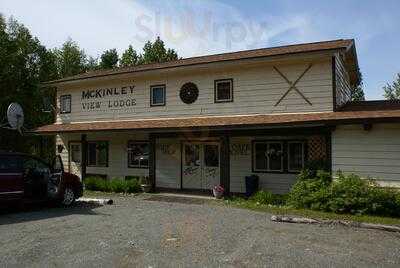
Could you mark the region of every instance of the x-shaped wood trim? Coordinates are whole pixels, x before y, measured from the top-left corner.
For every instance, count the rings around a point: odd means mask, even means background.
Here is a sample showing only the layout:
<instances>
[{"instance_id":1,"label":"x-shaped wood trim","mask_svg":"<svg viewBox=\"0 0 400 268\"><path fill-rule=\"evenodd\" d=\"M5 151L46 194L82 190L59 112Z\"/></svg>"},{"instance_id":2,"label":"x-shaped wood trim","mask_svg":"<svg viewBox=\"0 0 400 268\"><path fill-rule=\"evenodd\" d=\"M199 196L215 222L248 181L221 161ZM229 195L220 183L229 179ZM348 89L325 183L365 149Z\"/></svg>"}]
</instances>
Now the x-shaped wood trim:
<instances>
[{"instance_id":1,"label":"x-shaped wood trim","mask_svg":"<svg viewBox=\"0 0 400 268\"><path fill-rule=\"evenodd\" d=\"M312 64L309 64L307 68L304 71L295 81L296 82L291 82L277 67L273 67L276 72L279 73L282 78L288 83L290 87L289 88L285 93L278 101L274 106L278 106L283 99L287 96L292 89L294 89L309 105L313 105L312 104L300 91L296 86L296 85L302 78L310 69L312 66Z\"/></svg>"}]
</instances>

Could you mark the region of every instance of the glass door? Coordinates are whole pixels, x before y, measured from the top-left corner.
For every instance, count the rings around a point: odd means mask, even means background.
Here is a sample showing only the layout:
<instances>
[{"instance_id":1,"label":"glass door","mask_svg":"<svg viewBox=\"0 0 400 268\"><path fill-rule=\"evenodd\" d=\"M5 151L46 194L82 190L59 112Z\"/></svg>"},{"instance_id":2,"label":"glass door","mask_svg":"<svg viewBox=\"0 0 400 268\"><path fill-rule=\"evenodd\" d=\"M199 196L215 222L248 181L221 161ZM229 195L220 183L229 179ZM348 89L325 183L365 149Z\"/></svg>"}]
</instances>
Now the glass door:
<instances>
[{"instance_id":1,"label":"glass door","mask_svg":"<svg viewBox=\"0 0 400 268\"><path fill-rule=\"evenodd\" d=\"M220 182L219 144L210 142L204 143L186 143L183 145L182 182L182 188L187 189L204 189L209 190L214 186L219 184Z\"/></svg>"},{"instance_id":2,"label":"glass door","mask_svg":"<svg viewBox=\"0 0 400 268\"><path fill-rule=\"evenodd\" d=\"M185 143L183 147L182 180L182 188L191 189L201 189L202 187L201 178L202 176L200 152L201 153L201 144Z\"/></svg>"},{"instance_id":3,"label":"glass door","mask_svg":"<svg viewBox=\"0 0 400 268\"><path fill-rule=\"evenodd\" d=\"M205 189L212 189L216 184L217 186L220 182L219 153L219 145L217 144L205 144L202 146L203 150L203 164L202 168L203 172L202 183L202 188Z\"/></svg>"}]
</instances>

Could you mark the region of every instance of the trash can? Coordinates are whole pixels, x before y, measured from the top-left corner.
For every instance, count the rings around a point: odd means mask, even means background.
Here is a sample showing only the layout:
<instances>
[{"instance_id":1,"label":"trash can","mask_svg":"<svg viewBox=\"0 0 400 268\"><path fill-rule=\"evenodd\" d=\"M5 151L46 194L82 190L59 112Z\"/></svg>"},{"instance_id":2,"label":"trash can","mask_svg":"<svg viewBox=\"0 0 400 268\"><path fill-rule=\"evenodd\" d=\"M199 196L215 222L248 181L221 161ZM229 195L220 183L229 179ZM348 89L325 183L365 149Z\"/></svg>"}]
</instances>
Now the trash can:
<instances>
[{"instance_id":1,"label":"trash can","mask_svg":"<svg viewBox=\"0 0 400 268\"><path fill-rule=\"evenodd\" d=\"M250 197L252 195L258 190L259 182L259 177L256 175L250 175L252 176L247 176L245 177L246 191L246 197Z\"/></svg>"}]
</instances>

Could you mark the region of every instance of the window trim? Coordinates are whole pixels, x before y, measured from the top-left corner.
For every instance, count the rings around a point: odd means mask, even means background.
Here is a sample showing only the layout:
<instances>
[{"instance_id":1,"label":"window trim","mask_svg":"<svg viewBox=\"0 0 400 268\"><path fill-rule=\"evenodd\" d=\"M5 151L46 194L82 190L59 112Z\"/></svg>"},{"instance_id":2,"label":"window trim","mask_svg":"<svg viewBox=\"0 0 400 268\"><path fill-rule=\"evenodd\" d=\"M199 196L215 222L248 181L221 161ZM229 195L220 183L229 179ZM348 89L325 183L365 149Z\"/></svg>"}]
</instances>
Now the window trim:
<instances>
[{"instance_id":1,"label":"window trim","mask_svg":"<svg viewBox=\"0 0 400 268\"><path fill-rule=\"evenodd\" d=\"M91 141L87 141L87 153L86 151L87 157L86 155L87 161L86 166L89 167L108 167L109 165L109 141L105 140L93 140ZM89 162L89 144L92 143L99 143L101 142L105 142L107 145L106 164L104 165L98 165L97 160L99 159L97 159L98 157L96 153L96 164L94 165L90 165Z\"/></svg>"},{"instance_id":2,"label":"window trim","mask_svg":"<svg viewBox=\"0 0 400 268\"><path fill-rule=\"evenodd\" d=\"M82 164L82 159L78 162L77 162L73 160L72 147L75 146L79 146L80 148L80 157L81 159L82 157L82 143L77 141L70 141L69 144L68 148L69 160L71 163L73 162L80 165Z\"/></svg>"},{"instance_id":3,"label":"window trim","mask_svg":"<svg viewBox=\"0 0 400 268\"><path fill-rule=\"evenodd\" d=\"M148 144L150 151L150 142L147 140L128 140L127 145L127 166L128 168L137 169L149 169L150 165L148 163L148 166L138 166L130 165L129 160L129 151L128 153L129 146L131 143L140 144Z\"/></svg>"},{"instance_id":4,"label":"window trim","mask_svg":"<svg viewBox=\"0 0 400 268\"><path fill-rule=\"evenodd\" d=\"M306 157L306 153L305 146L306 148L306 143L305 141L297 140L292 140L287 142L287 157L288 161L287 162L287 168L288 172L293 173L297 173L301 172L301 168L300 170L294 170L290 169L290 144L296 144L300 143L302 146L302 164L303 168L304 168Z\"/></svg>"},{"instance_id":5,"label":"window trim","mask_svg":"<svg viewBox=\"0 0 400 268\"><path fill-rule=\"evenodd\" d=\"M151 85L150 88L150 107L165 106L166 104L166 85L164 84L160 84L156 85ZM153 89L155 88L163 88L163 103L155 104L153 102Z\"/></svg>"},{"instance_id":6,"label":"window trim","mask_svg":"<svg viewBox=\"0 0 400 268\"><path fill-rule=\"evenodd\" d=\"M289 170L289 151L288 153L289 148L288 143L303 143L303 167L307 161L307 155L308 151L307 146L307 139L301 138L298 139L287 139L289 140L281 139L267 139L259 140L255 139L251 141L251 165L252 173L264 173L269 174L267 173L276 174L299 174L300 171ZM282 167L282 171L278 171L260 170L255 169L255 143L278 143L282 143L282 147L283 155L282 160L283 162Z\"/></svg>"},{"instance_id":7,"label":"window trim","mask_svg":"<svg viewBox=\"0 0 400 268\"><path fill-rule=\"evenodd\" d=\"M283 140L254 140L252 143L252 170L253 172L264 173L284 173L285 169L285 160L284 162L285 154L285 145ZM255 151L255 146L257 143L261 143L266 144L269 148L269 144L276 143L277 143L281 144L282 150L281 165L281 169L279 170L272 170L268 169L264 170L256 169L255 164L256 164L255 157L256 149ZM267 167L269 167L269 157L267 157Z\"/></svg>"},{"instance_id":8,"label":"window trim","mask_svg":"<svg viewBox=\"0 0 400 268\"><path fill-rule=\"evenodd\" d=\"M233 102L234 100L234 92L233 94L234 89L233 82L233 78L229 78L225 79L220 79L214 80L214 103L222 103ZM220 100L217 99L217 87L218 83L222 83L220 82L230 82L230 99L226 99Z\"/></svg>"},{"instance_id":9,"label":"window trim","mask_svg":"<svg viewBox=\"0 0 400 268\"><path fill-rule=\"evenodd\" d=\"M60 98L60 114L67 114L71 113L72 107L71 108L72 104L72 98L71 94L65 94L67 95L62 95L58 98ZM67 111L63 111L62 108L62 103L63 99L69 99L69 110Z\"/></svg>"}]
</instances>

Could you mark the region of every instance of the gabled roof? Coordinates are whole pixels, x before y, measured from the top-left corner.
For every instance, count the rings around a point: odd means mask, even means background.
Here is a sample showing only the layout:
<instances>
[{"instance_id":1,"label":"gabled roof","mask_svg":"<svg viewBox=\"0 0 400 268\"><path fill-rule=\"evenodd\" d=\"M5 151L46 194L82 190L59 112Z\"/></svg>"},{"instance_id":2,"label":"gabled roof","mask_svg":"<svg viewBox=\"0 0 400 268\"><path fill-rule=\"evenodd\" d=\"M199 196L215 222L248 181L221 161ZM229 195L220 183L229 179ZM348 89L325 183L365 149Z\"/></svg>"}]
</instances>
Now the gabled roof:
<instances>
[{"instance_id":1,"label":"gabled roof","mask_svg":"<svg viewBox=\"0 0 400 268\"><path fill-rule=\"evenodd\" d=\"M348 60L351 61L346 64L351 65L349 69L351 73L359 70L358 69L357 57L356 54L354 40L352 39L338 39L340 40L323 41L319 42L299 44L274 47L250 50L196 57L186 58L174 61L161 63L147 64L131 67L119 68L111 70L106 70L92 71L52 81L44 82L43 85L56 85L65 82L88 79L123 74L156 70L169 68L173 68L200 64L204 64L245 59L250 59L275 56L287 55L299 53L305 53L321 51L338 50L343 50L349 54Z\"/></svg>"}]
</instances>

